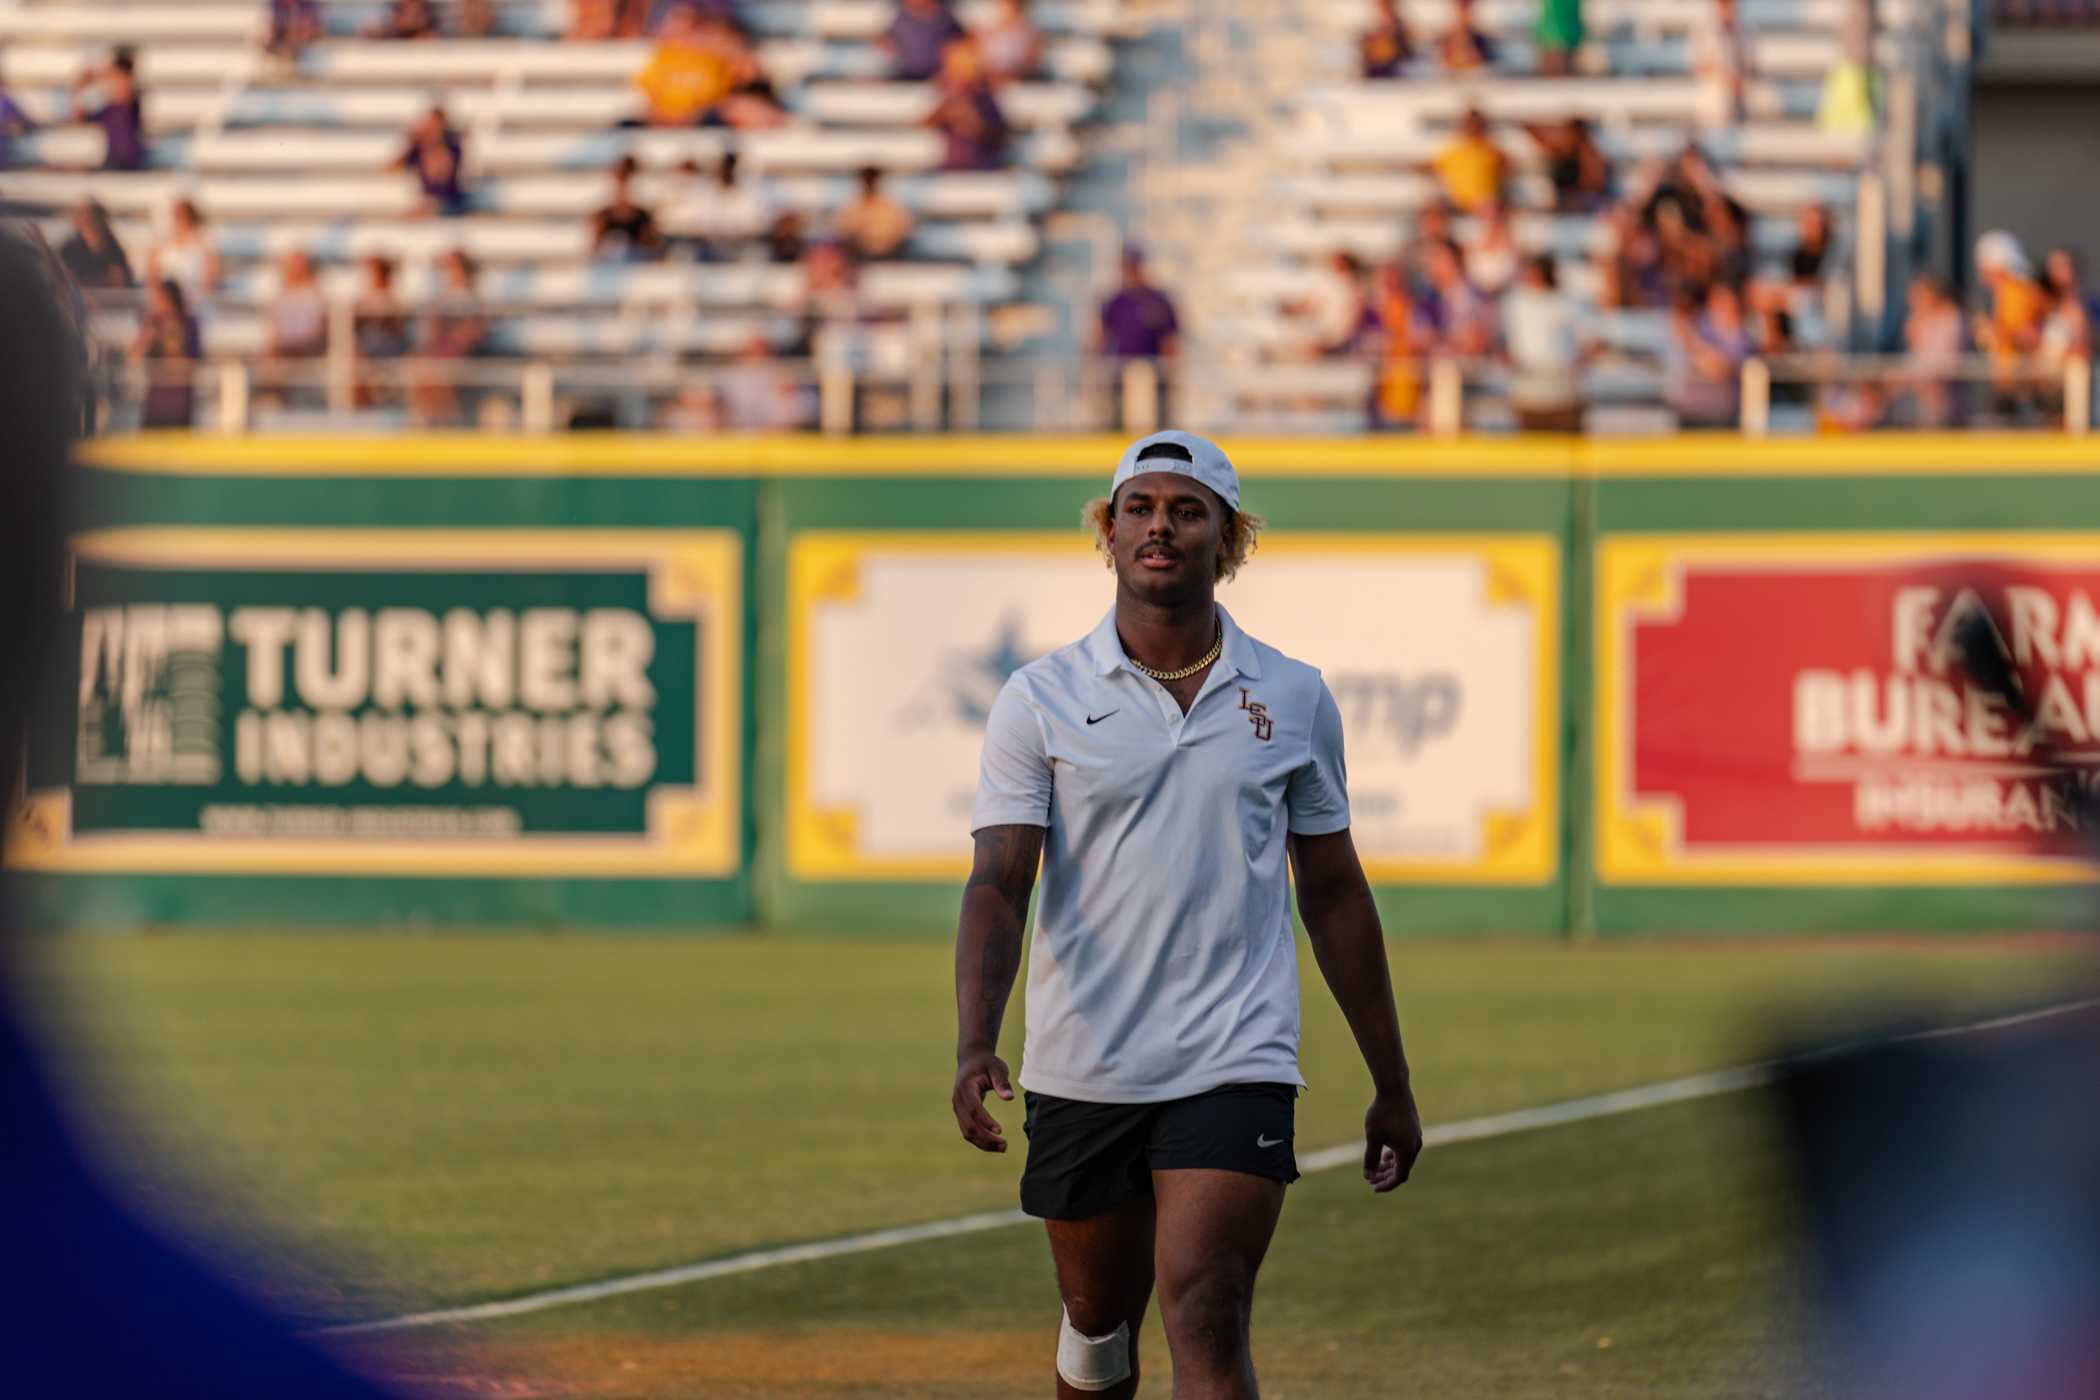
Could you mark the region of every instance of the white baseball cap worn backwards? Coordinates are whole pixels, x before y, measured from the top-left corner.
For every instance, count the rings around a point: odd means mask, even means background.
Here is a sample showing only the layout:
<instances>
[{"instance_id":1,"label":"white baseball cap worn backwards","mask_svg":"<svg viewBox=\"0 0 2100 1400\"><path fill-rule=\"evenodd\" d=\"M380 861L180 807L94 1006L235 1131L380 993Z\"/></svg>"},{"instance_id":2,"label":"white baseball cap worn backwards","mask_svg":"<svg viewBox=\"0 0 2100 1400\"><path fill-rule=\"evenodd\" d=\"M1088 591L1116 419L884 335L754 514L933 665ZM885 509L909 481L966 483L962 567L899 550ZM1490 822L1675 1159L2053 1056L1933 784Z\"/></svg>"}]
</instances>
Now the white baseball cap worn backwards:
<instances>
[{"instance_id":1,"label":"white baseball cap worn backwards","mask_svg":"<svg viewBox=\"0 0 2100 1400\"><path fill-rule=\"evenodd\" d=\"M1188 476L1212 490L1236 513L1240 507L1239 483L1235 469L1222 450L1208 439L1180 430L1165 430L1148 435L1131 444L1120 459L1111 485L1111 497L1131 477L1151 472L1169 472Z\"/></svg>"}]
</instances>

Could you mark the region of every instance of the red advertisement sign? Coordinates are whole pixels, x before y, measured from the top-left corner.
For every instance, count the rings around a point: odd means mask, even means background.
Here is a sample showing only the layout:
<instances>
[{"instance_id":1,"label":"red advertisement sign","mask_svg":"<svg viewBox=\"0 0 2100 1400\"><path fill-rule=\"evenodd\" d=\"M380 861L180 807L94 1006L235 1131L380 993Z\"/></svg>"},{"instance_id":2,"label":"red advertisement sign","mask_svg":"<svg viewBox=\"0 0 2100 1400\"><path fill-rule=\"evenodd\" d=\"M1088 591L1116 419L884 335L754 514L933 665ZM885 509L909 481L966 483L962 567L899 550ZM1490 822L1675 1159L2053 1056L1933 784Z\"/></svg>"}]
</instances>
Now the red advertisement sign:
<instances>
[{"instance_id":1,"label":"red advertisement sign","mask_svg":"<svg viewBox=\"0 0 2100 1400\"><path fill-rule=\"evenodd\" d=\"M2100 538L1801 537L1641 537L1608 539L1600 556L1600 866L1608 878L1796 878L1816 881L1984 878L2080 878L2081 813L2100 766ZM2026 703L2017 706L1968 674L1959 639L1969 627L2017 673Z\"/></svg>"}]
</instances>

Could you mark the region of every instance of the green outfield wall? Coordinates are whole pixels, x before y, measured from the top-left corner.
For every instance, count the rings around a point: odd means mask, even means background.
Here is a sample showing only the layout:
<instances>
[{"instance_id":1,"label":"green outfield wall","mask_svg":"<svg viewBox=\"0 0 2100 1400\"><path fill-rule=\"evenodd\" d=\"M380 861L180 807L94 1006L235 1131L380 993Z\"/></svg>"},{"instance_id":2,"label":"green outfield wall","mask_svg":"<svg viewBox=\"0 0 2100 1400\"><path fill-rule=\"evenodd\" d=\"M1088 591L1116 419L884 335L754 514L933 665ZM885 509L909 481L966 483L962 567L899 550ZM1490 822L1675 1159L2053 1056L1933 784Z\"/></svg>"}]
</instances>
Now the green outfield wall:
<instances>
[{"instance_id":1,"label":"green outfield wall","mask_svg":"<svg viewBox=\"0 0 2100 1400\"><path fill-rule=\"evenodd\" d=\"M1011 670L1089 630L1111 603L1111 581L1078 521L1119 453L1107 438L677 439L581 434L562 438L234 439L150 436L95 444L84 456L64 657L8 846L36 916L76 927L153 924L946 927L967 865L969 810L983 713ZM1257 557L1220 598L1248 630L1320 666L1345 716L1355 837L1392 929L1588 936L1643 932L2075 926L2090 895L2062 775L2041 768L2035 743L2100 757L2100 448L2072 438L1888 437L1755 443L1722 436L1653 440L1232 440L1247 506L1269 522ZM1947 630L1981 603L2010 618L2046 727L2020 734L1945 663Z\"/></svg>"}]
</instances>

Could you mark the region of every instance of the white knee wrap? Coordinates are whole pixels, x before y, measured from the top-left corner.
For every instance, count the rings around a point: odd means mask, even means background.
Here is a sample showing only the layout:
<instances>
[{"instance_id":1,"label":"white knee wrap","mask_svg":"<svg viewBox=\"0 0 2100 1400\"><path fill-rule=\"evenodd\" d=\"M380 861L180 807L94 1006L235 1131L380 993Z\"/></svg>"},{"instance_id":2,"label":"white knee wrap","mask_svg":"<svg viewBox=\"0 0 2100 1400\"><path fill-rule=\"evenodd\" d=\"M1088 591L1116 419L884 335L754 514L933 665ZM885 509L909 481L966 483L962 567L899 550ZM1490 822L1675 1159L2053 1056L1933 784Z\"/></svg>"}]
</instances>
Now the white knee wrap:
<instances>
[{"instance_id":1,"label":"white knee wrap","mask_svg":"<svg viewBox=\"0 0 2100 1400\"><path fill-rule=\"evenodd\" d=\"M1075 1330L1067 1311L1062 1317L1057 1354L1057 1372L1072 1387L1085 1391L1100 1391L1115 1385L1130 1376L1128 1324L1120 1322L1113 1333L1097 1338L1088 1337Z\"/></svg>"}]
</instances>

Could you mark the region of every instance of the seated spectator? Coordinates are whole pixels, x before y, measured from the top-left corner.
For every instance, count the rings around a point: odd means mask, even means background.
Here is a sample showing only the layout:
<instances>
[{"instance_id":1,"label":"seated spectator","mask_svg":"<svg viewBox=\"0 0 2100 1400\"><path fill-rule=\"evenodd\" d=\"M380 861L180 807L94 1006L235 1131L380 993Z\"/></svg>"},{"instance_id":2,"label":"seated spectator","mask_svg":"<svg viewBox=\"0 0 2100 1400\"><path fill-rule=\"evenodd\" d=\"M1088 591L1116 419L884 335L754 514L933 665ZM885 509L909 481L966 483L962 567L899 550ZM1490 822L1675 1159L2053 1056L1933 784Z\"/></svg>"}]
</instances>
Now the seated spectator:
<instances>
[{"instance_id":1,"label":"seated spectator","mask_svg":"<svg viewBox=\"0 0 2100 1400\"><path fill-rule=\"evenodd\" d=\"M1484 356L1492 351L1498 338L1494 305L1475 288L1467 277L1461 250L1449 239L1430 245L1427 255L1429 288L1424 300L1425 318L1436 330L1439 350L1445 354L1467 358Z\"/></svg>"},{"instance_id":2,"label":"seated spectator","mask_svg":"<svg viewBox=\"0 0 2100 1400\"><path fill-rule=\"evenodd\" d=\"M702 434L719 432L728 428L728 416L721 396L715 386L705 380L693 380L683 385L676 396L659 414L656 427L663 432Z\"/></svg>"},{"instance_id":3,"label":"seated spectator","mask_svg":"<svg viewBox=\"0 0 2100 1400\"><path fill-rule=\"evenodd\" d=\"M1663 172L1640 207L1643 222L1658 235L1668 273L1678 281L1701 285L1714 278L1738 283L1748 272L1748 213L1726 189L1699 147L1689 143Z\"/></svg>"},{"instance_id":4,"label":"seated spectator","mask_svg":"<svg viewBox=\"0 0 2100 1400\"><path fill-rule=\"evenodd\" d=\"M766 249L768 261L775 264L792 264L801 262L807 247L806 222L803 215L797 210L789 209L780 212L774 219L766 234Z\"/></svg>"},{"instance_id":5,"label":"seated spectator","mask_svg":"<svg viewBox=\"0 0 2100 1400\"><path fill-rule=\"evenodd\" d=\"M672 245L690 247L701 261L726 261L740 256L766 236L773 218L770 202L758 181L740 179L738 158L734 151L725 153L712 176L703 176L697 162L689 160L680 165L681 181L678 194L665 205L660 222Z\"/></svg>"},{"instance_id":6,"label":"seated spectator","mask_svg":"<svg viewBox=\"0 0 2100 1400\"><path fill-rule=\"evenodd\" d=\"M75 206L71 214L72 231L60 247L58 255L62 266L78 286L86 290L111 290L131 288L134 279L128 259L112 228L107 210L97 201L88 199Z\"/></svg>"},{"instance_id":7,"label":"seated spectator","mask_svg":"<svg viewBox=\"0 0 2100 1400\"><path fill-rule=\"evenodd\" d=\"M840 244L816 241L808 246L801 265L802 280L797 307L805 343L811 342L818 332L828 328L852 327L862 322L864 309L855 267Z\"/></svg>"},{"instance_id":8,"label":"seated spectator","mask_svg":"<svg viewBox=\"0 0 2100 1400\"><path fill-rule=\"evenodd\" d=\"M439 38L442 34L437 14L428 0L390 0L380 22L365 33L367 38L386 40L410 40Z\"/></svg>"},{"instance_id":9,"label":"seated spectator","mask_svg":"<svg viewBox=\"0 0 2100 1400\"><path fill-rule=\"evenodd\" d=\"M680 4L667 13L653 55L634 81L645 97L645 124L662 127L689 127L707 122L738 85L734 55L706 33L693 6Z\"/></svg>"},{"instance_id":10,"label":"seated spectator","mask_svg":"<svg viewBox=\"0 0 2100 1400\"><path fill-rule=\"evenodd\" d=\"M1027 13L1026 0L1001 0L994 21L975 31L986 72L992 83L1001 84L1037 76L1043 62L1043 36Z\"/></svg>"},{"instance_id":11,"label":"seated spectator","mask_svg":"<svg viewBox=\"0 0 2100 1400\"><path fill-rule=\"evenodd\" d=\"M1718 124L1731 124L1741 118L1748 62L1742 22L1735 0L1714 0L1713 12L1708 24L1694 31L1692 38L1692 64L1694 75L1708 91L1708 117Z\"/></svg>"},{"instance_id":12,"label":"seated spectator","mask_svg":"<svg viewBox=\"0 0 2100 1400\"><path fill-rule=\"evenodd\" d=\"M1416 215L1413 229L1404 246L1401 263L1412 293L1419 298L1426 298L1431 283L1429 267L1431 252L1439 243L1456 239L1456 223L1450 203L1440 195L1423 205Z\"/></svg>"},{"instance_id":13,"label":"seated spectator","mask_svg":"<svg viewBox=\"0 0 2100 1400\"><path fill-rule=\"evenodd\" d=\"M479 39L490 37L494 33L496 26L494 0L459 0L459 35L464 38Z\"/></svg>"},{"instance_id":14,"label":"seated spectator","mask_svg":"<svg viewBox=\"0 0 2100 1400\"><path fill-rule=\"evenodd\" d=\"M2048 304L2041 287L2034 281L2030 264L2017 238L2001 229L1984 233L1976 245L1975 262L1989 304L1987 312L1975 318L1974 335L1976 346L1990 357L1993 407L2001 413L2022 417L2034 401L2030 385L2023 382L2023 362L2039 348Z\"/></svg>"},{"instance_id":15,"label":"seated spectator","mask_svg":"<svg viewBox=\"0 0 2100 1400\"><path fill-rule=\"evenodd\" d=\"M2059 392L2065 367L2069 360L2091 360L2091 324L2085 302L2074 283L2067 291L2061 291L2046 281L2042 284L2045 308L2038 337L2036 364L2052 391Z\"/></svg>"},{"instance_id":16,"label":"seated spectator","mask_svg":"<svg viewBox=\"0 0 2100 1400\"><path fill-rule=\"evenodd\" d=\"M1613 207L1606 219L1610 235L1610 250L1600 258L1600 281L1606 290L1600 297L1600 305L1610 309L1635 309L1667 304L1669 289L1668 273L1663 261L1660 238L1631 204Z\"/></svg>"},{"instance_id":17,"label":"seated spectator","mask_svg":"<svg viewBox=\"0 0 2100 1400\"><path fill-rule=\"evenodd\" d=\"M1414 57L1413 40L1398 10L1397 0L1375 0L1373 21L1358 39L1360 74L1366 80L1396 79L1403 76L1406 66Z\"/></svg>"},{"instance_id":18,"label":"seated spectator","mask_svg":"<svg viewBox=\"0 0 2100 1400\"><path fill-rule=\"evenodd\" d=\"M15 98L0 84L0 170L14 167L14 143L19 138L35 132L36 124Z\"/></svg>"},{"instance_id":19,"label":"seated spectator","mask_svg":"<svg viewBox=\"0 0 2100 1400\"><path fill-rule=\"evenodd\" d=\"M1434 54L1439 67L1450 74L1492 69L1498 57L1496 45L1474 22L1474 0L1455 0L1453 24L1435 41Z\"/></svg>"},{"instance_id":20,"label":"seated spectator","mask_svg":"<svg viewBox=\"0 0 2100 1400\"><path fill-rule=\"evenodd\" d=\"M2068 247L2057 247L2045 256L2042 283L2045 293L2053 298L2070 298L2082 307L2088 322L2100 323L2100 294L2086 288L2083 279L2082 259L2076 251Z\"/></svg>"},{"instance_id":21,"label":"seated spectator","mask_svg":"<svg viewBox=\"0 0 2100 1400\"><path fill-rule=\"evenodd\" d=\"M1687 143L1653 181L1640 205L1643 219L1652 226L1662 206L1677 205L1687 226L1694 232L1708 233L1708 215L1718 212L1734 224L1747 226L1747 212L1726 191L1703 151L1694 143Z\"/></svg>"},{"instance_id":22,"label":"seated spectator","mask_svg":"<svg viewBox=\"0 0 2100 1400\"><path fill-rule=\"evenodd\" d=\"M461 136L451 127L444 106L434 102L428 112L408 131L404 148L391 167L409 172L415 177L421 194L417 212L424 215L456 216L467 212L468 202L463 180L464 147Z\"/></svg>"},{"instance_id":23,"label":"seated spectator","mask_svg":"<svg viewBox=\"0 0 2100 1400\"><path fill-rule=\"evenodd\" d=\"M888 55L892 79L920 82L934 77L943 70L944 55L949 46L966 36L966 31L942 0L904 0L877 44Z\"/></svg>"},{"instance_id":24,"label":"seated spectator","mask_svg":"<svg viewBox=\"0 0 2100 1400\"><path fill-rule=\"evenodd\" d=\"M1361 263L1353 253L1342 249L1333 253L1312 295L1298 309L1306 319L1311 333L1310 352L1318 357L1341 357L1359 354L1371 347L1377 322L1367 295Z\"/></svg>"},{"instance_id":25,"label":"seated spectator","mask_svg":"<svg viewBox=\"0 0 2100 1400\"><path fill-rule=\"evenodd\" d=\"M1833 229L1830 211L1826 205L1812 204L1803 208L1798 216L1796 246L1789 260L1789 282L1798 285L1814 285L1820 287L1831 252Z\"/></svg>"},{"instance_id":26,"label":"seated spectator","mask_svg":"<svg viewBox=\"0 0 2100 1400\"><path fill-rule=\"evenodd\" d=\"M1425 357L1435 349L1435 332L1410 288L1407 274L1398 263L1379 268L1371 309L1377 324L1376 343L1379 357L1368 418L1371 430L1382 431L1414 425L1421 411Z\"/></svg>"},{"instance_id":27,"label":"seated spectator","mask_svg":"<svg viewBox=\"0 0 2100 1400\"><path fill-rule=\"evenodd\" d=\"M1976 244L1975 263L1990 308L1977 320L1977 344L1995 355L2024 353L2033 350L2047 303L2042 288L2034 281L2031 266L2017 237L1996 229L1981 236Z\"/></svg>"},{"instance_id":28,"label":"seated spectator","mask_svg":"<svg viewBox=\"0 0 2100 1400\"><path fill-rule=\"evenodd\" d=\"M1502 308L1506 350L1511 366L1509 397L1521 428L1528 431L1579 432L1582 426L1582 404L1576 375L1582 359L1579 310L1558 288L1554 265L1550 257L1526 257L1519 282L1505 297Z\"/></svg>"},{"instance_id":29,"label":"seated spectator","mask_svg":"<svg viewBox=\"0 0 2100 1400\"><path fill-rule=\"evenodd\" d=\"M1469 279L1476 288L1491 298L1499 298L1518 278L1522 256L1515 234L1508 205L1499 199L1488 206L1475 233L1464 245L1464 260Z\"/></svg>"},{"instance_id":30,"label":"seated spectator","mask_svg":"<svg viewBox=\"0 0 2100 1400\"><path fill-rule=\"evenodd\" d=\"M1809 205L1798 216L1796 245L1775 282L1753 289L1753 303L1761 315L1785 318L1790 328L1790 344L1799 349L1823 349L1830 336L1824 307L1825 297L1824 277L1833 257L1831 216L1826 206Z\"/></svg>"},{"instance_id":31,"label":"seated spectator","mask_svg":"<svg viewBox=\"0 0 2100 1400\"><path fill-rule=\"evenodd\" d=\"M202 309L220 284L220 261L206 229L204 216L194 201L182 198L171 205L169 231L149 248L144 269L148 284L171 280L182 290L186 308Z\"/></svg>"},{"instance_id":32,"label":"seated spectator","mask_svg":"<svg viewBox=\"0 0 2100 1400\"><path fill-rule=\"evenodd\" d=\"M1664 351L1665 402L1676 412L1680 427L1691 429L1735 427L1740 411L1740 370L1751 354L1752 343L1736 288L1719 282L1706 292L1702 315L1700 294L1690 288L1679 289L1672 301L1668 339Z\"/></svg>"},{"instance_id":33,"label":"seated spectator","mask_svg":"<svg viewBox=\"0 0 2100 1400\"><path fill-rule=\"evenodd\" d=\"M736 25L716 8L703 6L698 15L697 38L701 46L721 56L730 76L730 91L701 122L743 130L776 127L788 120L777 93L763 71L755 50Z\"/></svg>"},{"instance_id":34,"label":"seated spectator","mask_svg":"<svg viewBox=\"0 0 2100 1400\"><path fill-rule=\"evenodd\" d=\"M325 30L317 0L267 0L267 26L263 46L266 54L286 65L294 64L308 45L323 37Z\"/></svg>"},{"instance_id":35,"label":"seated spectator","mask_svg":"<svg viewBox=\"0 0 2100 1400\"><path fill-rule=\"evenodd\" d=\"M105 152L102 169L114 171L143 170L148 162L144 134L142 95L136 79L134 54L129 48L117 48L106 65L91 66L76 77L71 94L74 119L100 126L105 136Z\"/></svg>"},{"instance_id":36,"label":"seated spectator","mask_svg":"<svg viewBox=\"0 0 2100 1400\"><path fill-rule=\"evenodd\" d=\"M648 8L644 0L572 0L571 20L565 36L572 40L591 41L640 37L644 34Z\"/></svg>"},{"instance_id":37,"label":"seated spectator","mask_svg":"<svg viewBox=\"0 0 2100 1400\"><path fill-rule=\"evenodd\" d=\"M358 293L353 306L354 335L359 356L371 359L398 358L409 351L411 340L406 310L396 291L397 268L392 258L372 253L361 260L365 283Z\"/></svg>"},{"instance_id":38,"label":"seated spectator","mask_svg":"<svg viewBox=\"0 0 2100 1400\"><path fill-rule=\"evenodd\" d=\"M1575 55L1585 38L1581 0L1542 0L1539 17L1534 33L1538 49L1540 74L1548 76L1565 76L1573 72Z\"/></svg>"},{"instance_id":39,"label":"seated spectator","mask_svg":"<svg viewBox=\"0 0 2100 1400\"><path fill-rule=\"evenodd\" d=\"M1907 391L1915 404L1915 426L1942 429L1960 425L1961 388L1957 377L1965 344L1962 312L1942 282L1932 274L1920 274L1910 282L1904 335L1906 347L1905 371L1898 387Z\"/></svg>"},{"instance_id":40,"label":"seated spectator","mask_svg":"<svg viewBox=\"0 0 2100 1400\"><path fill-rule=\"evenodd\" d=\"M1668 287L1687 286L1704 289L1720 274L1720 250L1717 244L1695 228L1688 220L1683 206L1667 202L1657 210L1654 231L1662 262L1665 282Z\"/></svg>"},{"instance_id":41,"label":"seated spectator","mask_svg":"<svg viewBox=\"0 0 2100 1400\"><path fill-rule=\"evenodd\" d=\"M309 254L296 250L286 254L280 265L280 285L265 311L265 356L274 359L317 358L326 352L328 336L328 307Z\"/></svg>"},{"instance_id":42,"label":"seated spectator","mask_svg":"<svg viewBox=\"0 0 2100 1400\"><path fill-rule=\"evenodd\" d=\"M1503 196L1509 173L1509 158L1493 141L1484 115L1477 107L1466 109L1455 137L1436 157L1432 166L1447 198L1463 213L1478 213Z\"/></svg>"},{"instance_id":43,"label":"seated spectator","mask_svg":"<svg viewBox=\"0 0 2100 1400\"><path fill-rule=\"evenodd\" d=\"M1753 354L1769 363L1794 355L1801 347L1797 338L1794 319L1784 304L1760 300L1746 295L1744 301ZM1799 406L1809 403L1808 386L1790 375L1775 373L1768 388L1768 402L1773 405Z\"/></svg>"},{"instance_id":44,"label":"seated spectator","mask_svg":"<svg viewBox=\"0 0 2100 1400\"><path fill-rule=\"evenodd\" d=\"M476 288L478 270L463 249L452 249L446 253L439 264L439 288L417 326L415 353L424 360L440 362L460 361L484 353L491 331ZM468 421L464 412L465 397L456 375L434 366L417 377L410 386L410 404L413 416L424 426L458 426Z\"/></svg>"},{"instance_id":45,"label":"seated spectator","mask_svg":"<svg viewBox=\"0 0 2100 1400\"><path fill-rule=\"evenodd\" d=\"M1588 120L1578 116L1553 125L1525 125L1525 130L1546 157L1548 176L1554 191L1554 212L1559 213L1593 214L1606 205L1611 197L1611 162L1594 140Z\"/></svg>"},{"instance_id":46,"label":"seated spectator","mask_svg":"<svg viewBox=\"0 0 2100 1400\"><path fill-rule=\"evenodd\" d=\"M835 231L853 257L862 262L894 257L909 240L914 228L914 219L910 212L883 192L881 170L869 165L858 173L858 194L837 216L834 222Z\"/></svg>"},{"instance_id":47,"label":"seated spectator","mask_svg":"<svg viewBox=\"0 0 2100 1400\"><path fill-rule=\"evenodd\" d=\"M594 213L591 219L593 256L606 260L632 262L652 261L661 255L665 241L652 212L633 198L632 183L638 167L634 156L620 157L612 169L613 190L609 202Z\"/></svg>"},{"instance_id":48,"label":"seated spectator","mask_svg":"<svg viewBox=\"0 0 2100 1400\"><path fill-rule=\"evenodd\" d=\"M353 302L352 325L357 359L361 362L388 361L407 355L412 344L408 314L396 291L396 266L390 258L375 254L363 258L364 283ZM371 407L392 397L383 383L360 375L357 391L358 406Z\"/></svg>"},{"instance_id":49,"label":"seated spectator","mask_svg":"<svg viewBox=\"0 0 2100 1400\"><path fill-rule=\"evenodd\" d=\"M729 428L743 432L788 432L809 425L808 397L780 365L769 342L762 336L753 336L739 353L736 363L721 374L721 397Z\"/></svg>"},{"instance_id":50,"label":"seated spectator","mask_svg":"<svg viewBox=\"0 0 2100 1400\"><path fill-rule=\"evenodd\" d=\"M952 171L980 171L998 169L1003 165L1011 131L983 70L976 45L966 38L952 43L943 52L937 102L924 122L941 132L945 140L943 168Z\"/></svg>"},{"instance_id":51,"label":"seated spectator","mask_svg":"<svg viewBox=\"0 0 2100 1400\"><path fill-rule=\"evenodd\" d=\"M202 356L200 334L179 286L171 280L149 283L146 308L138 331L128 351L131 362L144 368L148 382L141 404L141 428L188 428L193 425L195 401L193 372Z\"/></svg>"}]
</instances>

